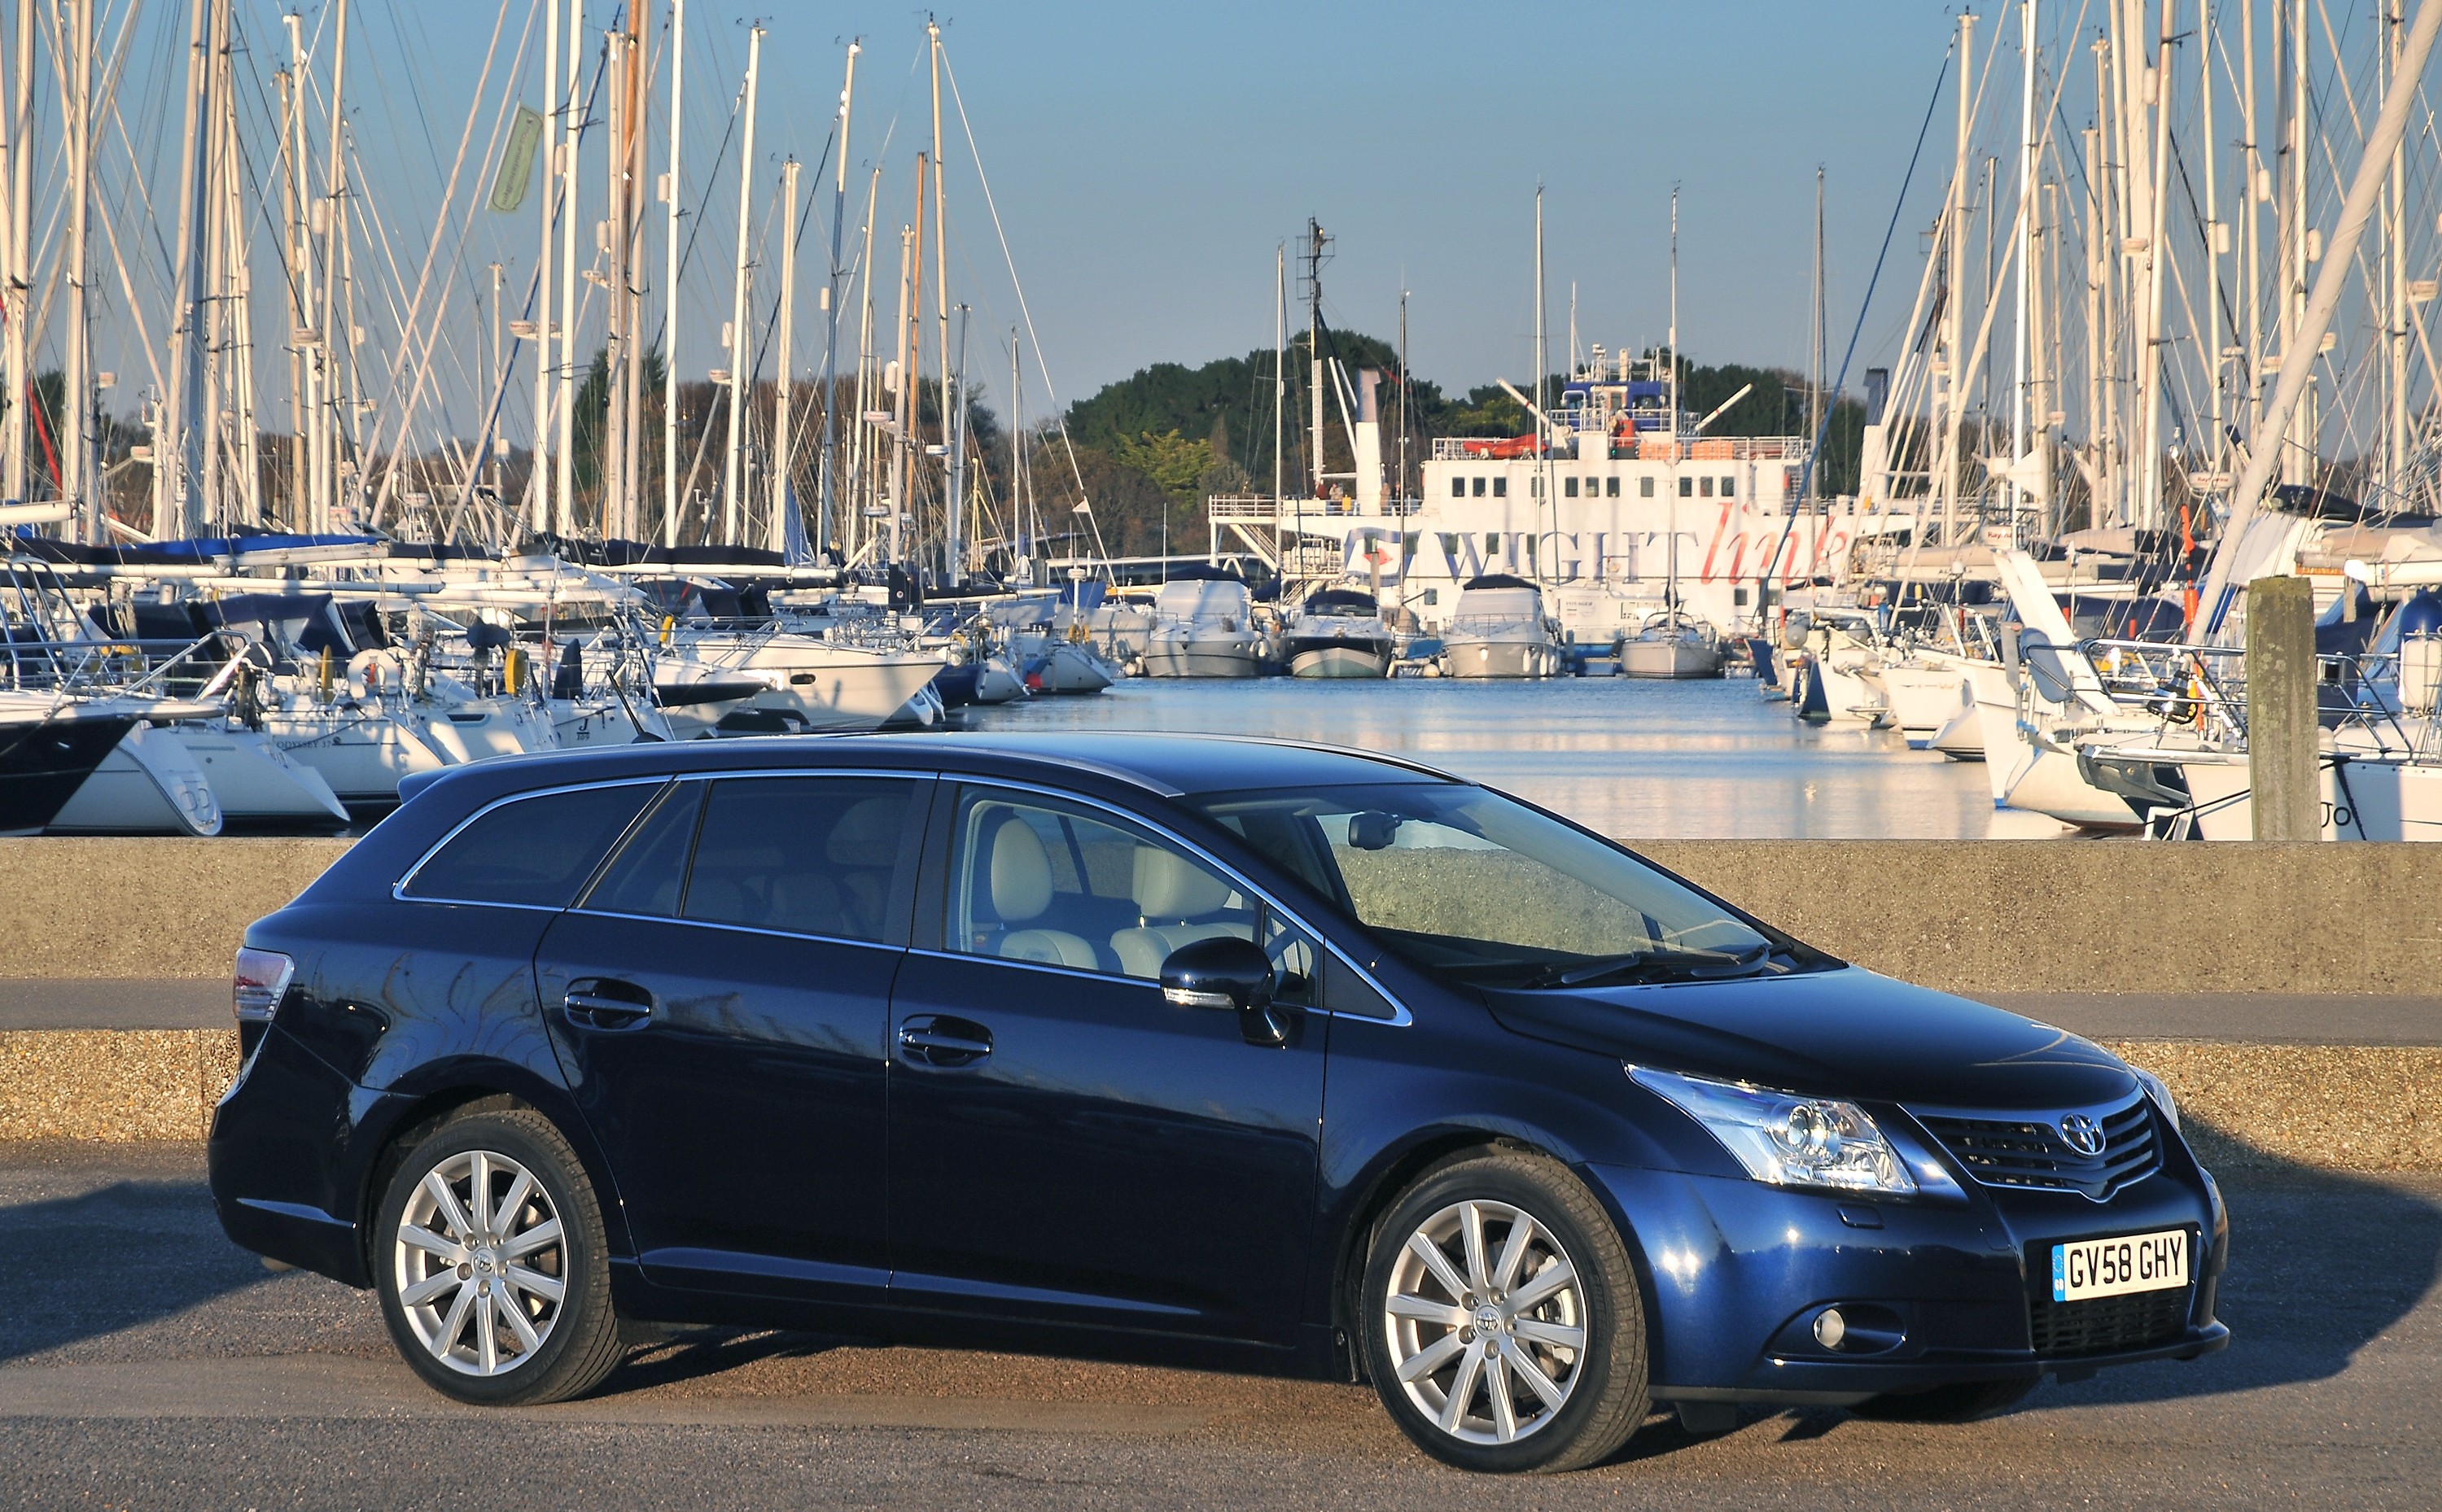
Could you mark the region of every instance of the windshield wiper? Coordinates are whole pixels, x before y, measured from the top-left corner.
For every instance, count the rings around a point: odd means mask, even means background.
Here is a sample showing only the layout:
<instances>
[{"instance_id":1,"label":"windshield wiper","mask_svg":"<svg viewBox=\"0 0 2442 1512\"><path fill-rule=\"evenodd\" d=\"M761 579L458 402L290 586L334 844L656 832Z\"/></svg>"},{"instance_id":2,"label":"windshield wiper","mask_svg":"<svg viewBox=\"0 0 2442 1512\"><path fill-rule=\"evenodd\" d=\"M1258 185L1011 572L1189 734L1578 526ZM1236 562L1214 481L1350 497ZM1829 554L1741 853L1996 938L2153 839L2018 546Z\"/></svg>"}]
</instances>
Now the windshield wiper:
<instances>
[{"instance_id":1,"label":"windshield wiper","mask_svg":"<svg viewBox=\"0 0 2442 1512\"><path fill-rule=\"evenodd\" d=\"M1759 964L1771 949L1767 940L1738 953L1692 948L1658 947L1594 959L1563 968L1562 963L1553 962L1532 973L1520 985L1526 989L1579 986L1643 970L1668 970L1700 976L1725 975Z\"/></svg>"}]
</instances>

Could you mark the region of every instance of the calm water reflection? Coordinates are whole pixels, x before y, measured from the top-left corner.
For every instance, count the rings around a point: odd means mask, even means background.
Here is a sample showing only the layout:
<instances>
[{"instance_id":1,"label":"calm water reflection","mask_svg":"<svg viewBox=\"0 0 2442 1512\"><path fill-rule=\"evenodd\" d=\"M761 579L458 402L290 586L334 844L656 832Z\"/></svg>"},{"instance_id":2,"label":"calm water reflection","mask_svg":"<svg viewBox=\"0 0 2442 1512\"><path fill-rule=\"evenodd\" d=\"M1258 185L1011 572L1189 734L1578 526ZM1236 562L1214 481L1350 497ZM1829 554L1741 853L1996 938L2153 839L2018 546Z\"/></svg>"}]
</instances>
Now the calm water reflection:
<instances>
[{"instance_id":1,"label":"calm water reflection","mask_svg":"<svg viewBox=\"0 0 2442 1512\"><path fill-rule=\"evenodd\" d=\"M963 724L977 729L1103 729L1234 733L1308 739L1403 755L1511 791L1612 835L1662 838L1961 838L2052 836L2061 829L2040 816L1994 810L1983 768L1908 749L1898 733L1806 727L1747 680L1675 683L1607 679L1509 683L1433 680L1202 682L1132 679L1092 698L1046 698L964 714Z\"/></svg>"}]
</instances>

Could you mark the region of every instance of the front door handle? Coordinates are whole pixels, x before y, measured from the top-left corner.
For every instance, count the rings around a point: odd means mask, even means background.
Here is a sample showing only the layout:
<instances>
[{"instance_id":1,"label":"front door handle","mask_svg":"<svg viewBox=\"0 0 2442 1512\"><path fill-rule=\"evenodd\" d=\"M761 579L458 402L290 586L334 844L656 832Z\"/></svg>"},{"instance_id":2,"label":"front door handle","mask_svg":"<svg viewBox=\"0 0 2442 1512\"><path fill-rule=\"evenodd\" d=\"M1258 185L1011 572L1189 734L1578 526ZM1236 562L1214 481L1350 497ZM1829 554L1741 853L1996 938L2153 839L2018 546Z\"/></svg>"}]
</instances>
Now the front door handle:
<instances>
[{"instance_id":1,"label":"front door handle","mask_svg":"<svg viewBox=\"0 0 2442 1512\"><path fill-rule=\"evenodd\" d=\"M641 1029L649 1023L654 1004L650 993L638 985L611 978L579 978L571 982L563 1001L563 1011L569 1021L580 1028L608 1031Z\"/></svg>"},{"instance_id":2,"label":"front door handle","mask_svg":"<svg viewBox=\"0 0 2442 1512\"><path fill-rule=\"evenodd\" d=\"M935 1066L958 1066L972 1064L991 1055L993 1037L985 1026L950 1015L916 1015L902 1023L897 1040L903 1056L914 1063Z\"/></svg>"}]
</instances>

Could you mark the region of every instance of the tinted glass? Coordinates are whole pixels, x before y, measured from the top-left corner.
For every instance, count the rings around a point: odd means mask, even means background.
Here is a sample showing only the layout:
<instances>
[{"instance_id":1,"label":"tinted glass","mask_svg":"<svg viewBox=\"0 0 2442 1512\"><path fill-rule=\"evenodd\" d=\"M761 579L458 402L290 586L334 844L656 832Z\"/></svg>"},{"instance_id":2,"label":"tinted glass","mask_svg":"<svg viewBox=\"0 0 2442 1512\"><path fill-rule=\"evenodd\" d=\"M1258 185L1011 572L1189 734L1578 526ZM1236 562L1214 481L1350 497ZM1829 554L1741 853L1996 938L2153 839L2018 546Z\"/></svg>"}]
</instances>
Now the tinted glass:
<instances>
[{"instance_id":1,"label":"tinted glass","mask_svg":"<svg viewBox=\"0 0 2442 1512\"><path fill-rule=\"evenodd\" d=\"M645 818L586 898L582 906L589 910L655 917L676 917L706 784L698 780L677 783Z\"/></svg>"},{"instance_id":2,"label":"tinted glass","mask_svg":"<svg viewBox=\"0 0 2442 1512\"><path fill-rule=\"evenodd\" d=\"M687 919L857 940L884 941L914 783L900 779L812 776L721 779L711 783L681 910Z\"/></svg>"},{"instance_id":3,"label":"tinted glass","mask_svg":"<svg viewBox=\"0 0 2442 1512\"><path fill-rule=\"evenodd\" d=\"M1142 832L1066 806L970 789L961 798L953 861L948 941L956 951L1155 980L1169 953L1193 940L1223 936L1255 939L1259 916L1256 902L1207 865ZM1275 948L1275 961L1306 961L1311 946L1284 938Z\"/></svg>"},{"instance_id":4,"label":"tinted glass","mask_svg":"<svg viewBox=\"0 0 2442 1512\"><path fill-rule=\"evenodd\" d=\"M544 794L507 802L476 818L414 872L402 893L418 899L565 907L659 787L646 782Z\"/></svg>"}]
</instances>

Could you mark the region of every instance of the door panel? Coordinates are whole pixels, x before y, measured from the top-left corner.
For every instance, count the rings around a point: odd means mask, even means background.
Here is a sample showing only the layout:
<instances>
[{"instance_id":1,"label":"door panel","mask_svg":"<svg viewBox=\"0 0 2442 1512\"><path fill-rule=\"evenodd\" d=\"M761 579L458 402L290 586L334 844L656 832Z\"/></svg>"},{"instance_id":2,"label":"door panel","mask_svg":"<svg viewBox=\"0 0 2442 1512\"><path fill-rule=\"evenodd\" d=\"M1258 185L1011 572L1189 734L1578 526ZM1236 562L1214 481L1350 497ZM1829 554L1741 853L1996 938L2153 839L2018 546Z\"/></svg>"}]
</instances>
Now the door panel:
<instances>
[{"instance_id":1,"label":"door panel","mask_svg":"<svg viewBox=\"0 0 2442 1512\"><path fill-rule=\"evenodd\" d=\"M1149 835L1082 809L970 787L956 809L943 934L952 950L911 953L895 992L891 1112L891 1243L894 1298L899 1303L1292 1343L1311 1227L1323 1071L1323 1018L1298 1013L1287 1047L1250 1046L1234 1012L1169 1006L1157 988L1157 931L1190 938L1264 927L1251 902Z\"/></svg>"},{"instance_id":2,"label":"door panel","mask_svg":"<svg viewBox=\"0 0 2442 1512\"><path fill-rule=\"evenodd\" d=\"M579 1102L611 1161L647 1274L668 1284L872 1300L886 1283L885 1164L888 999L902 955L911 830L920 827L922 785L907 780L812 776L685 782L644 822L582 905L556 920L536 956L538 991ZM680 917L607 912L609 903ZM683 865L683 886L658 874ZM814 929L876 938L818 938Z\"/></svg>"}]
</instances>

